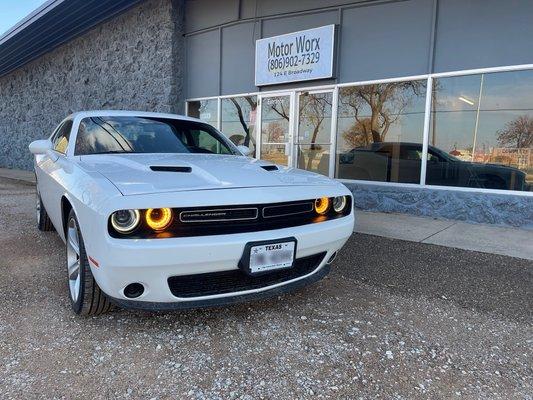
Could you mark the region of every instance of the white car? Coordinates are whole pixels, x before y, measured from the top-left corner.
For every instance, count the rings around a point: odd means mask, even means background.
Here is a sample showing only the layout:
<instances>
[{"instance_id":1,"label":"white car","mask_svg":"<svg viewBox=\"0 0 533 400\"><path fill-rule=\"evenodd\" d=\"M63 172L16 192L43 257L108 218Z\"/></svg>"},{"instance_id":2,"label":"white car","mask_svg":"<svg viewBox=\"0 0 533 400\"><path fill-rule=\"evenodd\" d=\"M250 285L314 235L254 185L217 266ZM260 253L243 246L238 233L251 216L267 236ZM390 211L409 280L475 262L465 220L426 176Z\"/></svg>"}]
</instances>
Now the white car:
<instances>
[{"instance_id":1,"label":"white car","mask_svg":"<svg viewBox=\"0 0 533 400\"><path fill-rule=\"evenodd\" d=\"M48 140L37 140L28 146L34 155L37 181L37 223L40 230L56 230L66 244L66 267L72 306L75 314L94 315L107 311L114 304L127 308L161 310L219 305L280 294L319 280L329 272L329 265L352 233L354 225L353 203L350 191L340 183L320 175L247 157L248 149L234 144L212 127L196 119L168 114L122 111L92 111L73 114L64 119Z\"/></svg>"}]
</instances>

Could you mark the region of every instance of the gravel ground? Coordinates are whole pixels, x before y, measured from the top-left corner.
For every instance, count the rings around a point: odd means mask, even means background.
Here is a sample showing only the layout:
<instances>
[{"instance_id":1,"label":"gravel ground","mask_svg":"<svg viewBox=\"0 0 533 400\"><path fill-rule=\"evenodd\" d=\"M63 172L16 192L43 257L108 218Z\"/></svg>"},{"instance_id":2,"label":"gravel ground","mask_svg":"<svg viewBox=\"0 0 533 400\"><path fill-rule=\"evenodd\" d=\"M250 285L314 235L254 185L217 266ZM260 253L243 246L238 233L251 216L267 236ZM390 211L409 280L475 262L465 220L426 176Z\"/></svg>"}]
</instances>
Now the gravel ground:
<instances>
[{"instance_id":1,"label":"gravel ground","mask_svg":"<svg viewBox=\"0 0 533 400\"><path fill-rule=\"evenodd\" d=\"M102 317L82 318L73 315L68 300L62 243L55 233L39 233L34 225L34 188L0 178L0 398L149 398L211 399L382 398L533 398L533 262L494 255L355 234L339 256L329 277L317 284L292 294L264 301L221 308L165 313L151 313L117 310Z\"/></svg>"}]
</instances>

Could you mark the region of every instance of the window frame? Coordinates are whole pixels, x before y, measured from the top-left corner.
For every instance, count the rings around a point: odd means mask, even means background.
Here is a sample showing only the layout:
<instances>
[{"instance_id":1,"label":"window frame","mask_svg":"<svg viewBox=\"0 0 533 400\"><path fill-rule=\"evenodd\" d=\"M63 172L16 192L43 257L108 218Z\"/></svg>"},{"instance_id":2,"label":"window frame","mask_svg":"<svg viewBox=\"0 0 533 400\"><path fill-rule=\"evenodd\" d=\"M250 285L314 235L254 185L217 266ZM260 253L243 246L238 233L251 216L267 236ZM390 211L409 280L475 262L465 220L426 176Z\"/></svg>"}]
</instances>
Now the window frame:
<instances>
[{"instance_id":1,"label":"window frame","mask_svg":"<svg viewBox=\"0 0 533 400\"><path fill-rule=\"evenodd\" d=\"M426 181L429 141L433 85L435 79L460 76L506 72L533 70L533 64L520 64L515 65L431 73L418 75L352 82L315 86L306 86L304 81L300 87L286 89L264 90L227 95L185 98L185 115L188 115L188 103L193 101L212 100L217 100L218 113L215 127L220 131L221 119L221 99L247 96L272 95L294 92L294 96L298 91L333 90L332 115L333 132L331 145L336 155L337 147L337 120L339 89L343 87L358 86L416 80L426 80L426 89L423 131L420 183L405 183L359 180L335 178L336 168L330 168L329 177L344 183L352 183L359 184L411 188L483 193L502 194L512 196L520 196L533 197L533 192L518 191L501 189L493 189L452 186L426 185ZM255 135L259 134L260 117L256 121ZM330 163L335 161L336 157L330 156ZM260 144L256 137L256 143Z\"/></svg>"},{"instance_id":2,"label":"window frame","mask_svg":"<svg viewBox=\"0 0 533 400\"><path fill-rule=\"evenodd\" d=\"M67 118L61 122L52 134L49 139L52 143L52 150L55 152L64 156L67 156L71 147L71 141L74 124L73 119ZM67 146L64 153L60 151L55 148L55 141L59 136L66 124L70 124L70 127L68 131L67 140Z\"/></svg>"}]
</instances>

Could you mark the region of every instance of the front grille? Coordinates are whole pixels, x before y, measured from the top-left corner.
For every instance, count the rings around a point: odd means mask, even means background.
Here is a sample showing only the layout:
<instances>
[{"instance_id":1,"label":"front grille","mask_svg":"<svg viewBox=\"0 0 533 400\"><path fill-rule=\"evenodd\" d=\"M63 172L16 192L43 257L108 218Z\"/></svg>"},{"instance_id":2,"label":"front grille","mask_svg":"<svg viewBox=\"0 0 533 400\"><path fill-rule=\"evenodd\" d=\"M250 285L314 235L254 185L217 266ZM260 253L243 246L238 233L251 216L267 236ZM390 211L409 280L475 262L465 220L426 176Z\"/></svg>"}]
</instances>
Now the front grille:
<instances>
[{"instance_id":1,"label":"front grille","mask_svg":"<svg viewBox=\"0 0 533 400\"><path fill-rule=\"evenodd\" d=\"M130 233L122 234L114 230L109 219L108 229L111 236L116 238L139 239L158 238L187 237L244 233L289 228L331 220L349 215L352 209L352 203L351 196L348 196L348 204L341 213L334 212L333 207L324 215L318 215L314 210L314 200L307 200L277 203L261 204L244 204L232 206L210 206L179 208L172 208L173 217L171 222L163 232L155 231L148 227L144 219L144 211L141 211L143 216L137 229Z\"/></svg>"},{"instance_id":2,"label":"front grille","mask_svg":"<svg viewBox=\"0 0 533 400\"><path fill-rule=\"evenodd\" d=\"M310 201L308 202L303 202L270 206L265 206L263 209L263 218L270 218L288 216L300 214L311 213L314 208L314 203Z\"/></svg>"},{"instance_id":3,"label":"front grille","mask_svg":"<svg viewBox=\"0 0 533 400\"><path fill-rule=\"evenodd\" d=\"M234 221L255 220L258 216L258 208L228 208L226 209L211 209L188 211L182 211L179 216L180 221L185 223L202 222Z\"/></svg>"},{"instance_id":4,"label":"front grille","mask_svg":"<svg viewBox=\"0 0 533 400\"><path fill-rule=\"evenodd\" d=\"M169 288L174 296L184 298L197 297L238 292L262 288L280 283L305 276L315 270L325 257L326 251L318 254L302 258L296 259L293 267L289 269L280 270L257 276L249 276L239 269L235 270L190 275L176 276L168 278Z\"/></svg>"}]
</instances>

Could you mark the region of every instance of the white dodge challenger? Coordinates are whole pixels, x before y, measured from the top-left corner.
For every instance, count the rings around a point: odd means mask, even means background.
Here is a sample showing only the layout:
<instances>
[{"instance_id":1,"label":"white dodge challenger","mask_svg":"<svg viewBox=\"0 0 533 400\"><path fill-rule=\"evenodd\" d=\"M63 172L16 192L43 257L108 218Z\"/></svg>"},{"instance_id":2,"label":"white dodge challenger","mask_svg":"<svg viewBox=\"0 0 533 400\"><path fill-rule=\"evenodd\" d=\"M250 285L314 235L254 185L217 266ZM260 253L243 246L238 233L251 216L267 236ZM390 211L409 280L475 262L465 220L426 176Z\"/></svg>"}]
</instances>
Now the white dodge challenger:
<instances>
[{"instance_id":1,"label":"white dodge challenger","mask_svg":"<svg viewBox=\"0 0 533 400\"><path fill-rule=\"evenodd\" d=\"M249 150L243 146L236 146L214 128L196 119L167 114L121 111L92 111L72 114L61 122L49 139L32 142L29 147L33 154L37 181L37 223L40 230L46 231L55 229L66 244L66 269L73 312L83 315L96 315L109 310L112 304L127 308L162 310L226 304L280 294L319 280L329 272L331 262L352 233L354 225L353 201L350 192L340 183L320 175L247 157Z\"/></svg>"}]
</instances>

